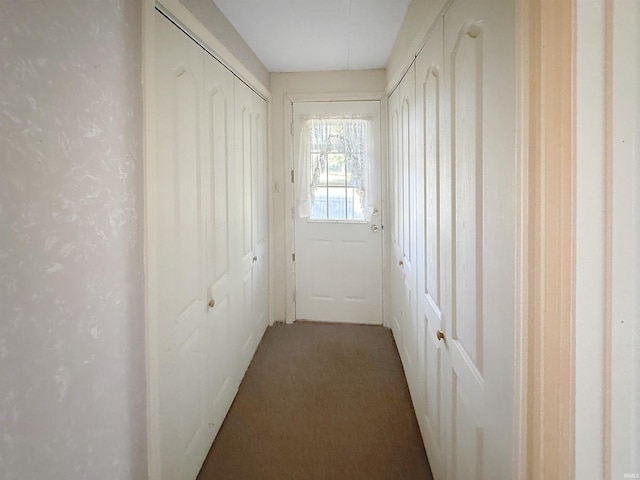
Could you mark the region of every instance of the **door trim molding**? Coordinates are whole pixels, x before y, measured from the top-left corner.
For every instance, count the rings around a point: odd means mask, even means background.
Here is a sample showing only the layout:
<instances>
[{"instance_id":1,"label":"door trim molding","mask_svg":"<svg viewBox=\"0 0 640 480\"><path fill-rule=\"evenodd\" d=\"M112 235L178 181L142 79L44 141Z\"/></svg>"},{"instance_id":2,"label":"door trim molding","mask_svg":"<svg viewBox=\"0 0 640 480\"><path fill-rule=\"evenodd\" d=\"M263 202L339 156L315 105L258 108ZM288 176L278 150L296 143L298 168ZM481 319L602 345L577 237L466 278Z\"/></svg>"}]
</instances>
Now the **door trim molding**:
<instances>
[{"instance_id":1,"label":"door trim molding","mask_svg":"<svg viewBox=\"0 0 640 480\"><path fill-rule=\"evenodd\" d=\"M529 121L528 117L529 107L528 95L529 89L529 49L528 41L529 29L528 0L516 0L515 10L516 72L516 100L515 105L516 119L516 207L515 298L514 351L513 406L514 410L513 427L513 480L525 480L527 469L527 450L528 380L527 376L528 358L527 331L528 279L527 262L529 246L527 232L529 204L528 186L529 182L528 172L529 168L528 144L529 140Z\"/></svg>"},{"instance_id":2,"label":"door trim molding","mask_svg":"<svg viewBox=\"0 0 640 480\"><path fill-rule=\"evenodd\" d=\"M527 363L527 479L574 478L575 386L575 152L574 80L575 10L574 0L524 0L525 38L528 62L524 96L528 107L522 130L528 179L525 234L527 283L524 292L526 313Z\"/></svg>"}]
</instances>

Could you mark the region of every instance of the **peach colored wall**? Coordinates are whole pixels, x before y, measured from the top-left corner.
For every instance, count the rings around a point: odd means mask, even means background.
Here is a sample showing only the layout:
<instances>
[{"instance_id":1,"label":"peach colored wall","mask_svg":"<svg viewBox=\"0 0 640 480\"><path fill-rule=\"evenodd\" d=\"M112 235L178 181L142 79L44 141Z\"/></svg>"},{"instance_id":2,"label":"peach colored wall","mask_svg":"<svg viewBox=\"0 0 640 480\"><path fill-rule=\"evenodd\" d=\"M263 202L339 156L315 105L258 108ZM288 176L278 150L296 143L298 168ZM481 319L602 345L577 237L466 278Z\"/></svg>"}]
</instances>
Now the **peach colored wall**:
<instances>
[{"instance_id":1,"label":"peach colored wall","mask_svg":"<svg viewBox=\"0 0 640 480\"><path fill-rule=\"evenodd\" d=\"M144 280L143 263L141 27L141 3L124 0L58 0L54 2L23 0L0 3L0 321L0 477L4 480L142 479L146 477Z\"/></svg>"}]
</instances>

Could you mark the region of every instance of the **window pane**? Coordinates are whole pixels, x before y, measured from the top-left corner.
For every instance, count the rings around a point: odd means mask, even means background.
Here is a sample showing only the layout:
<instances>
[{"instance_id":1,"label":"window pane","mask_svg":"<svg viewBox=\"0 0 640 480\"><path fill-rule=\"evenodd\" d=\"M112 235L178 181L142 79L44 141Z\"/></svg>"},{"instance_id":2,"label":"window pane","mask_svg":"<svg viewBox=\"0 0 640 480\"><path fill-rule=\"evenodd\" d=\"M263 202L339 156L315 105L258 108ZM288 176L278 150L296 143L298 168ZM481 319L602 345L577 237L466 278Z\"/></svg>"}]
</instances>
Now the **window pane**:
<instances>
[{"instance_id":1,"label":"window pane","mask_svg":"<svg viewBox=\"0 0 640 480\"><path fill-rule=\"evenodd\" d=\"M329 196L328 200L329 220L342 220L346 219L346 210L347 204L346 189L343 187L329 187Z\"/></svg>"},{"instance_id":2,"label":"window pane","mask_svg":"<svg viewBox=\"0 0 640 480\"><path fill-rule=\"evenodd\" d=\"M353 188L347 188L347 219L352 220L365 220L364 207L363 203L364 197L361 192L357 189Z\"/></svg>"},{"instance_id":3,"label":"window pane","mask_svg":"<svg viewBox=\"0 0 640 480\"><path fill-rule=\"evenodd\" d=\"M312 186L327 186L327 175L326 156L322 156L319 154L312 154L312 168L311 172L312 176Z\"/></svg>"},{"instance_id":4,"label":"window pane","mask_svg":"<svg viewBox=\"0 0 640 480\"><path fill-rule=\"evenodd\" d=\"M356 153L348 156L346 161L347 175L347 185L350 186L361 188L364 186L365 172L364 158Z\"/></svg>"},{"instance_id":5,"label":"window pane","mask_svg":"<svg viewBox=\"0 0 640 480\"><path fill-rule=\"evenodd\" d=\"M330 186L345 186L345 157L344 153L337 154L333 153L328 155L328 180Z\"/></svg>"},{"instance_id":6,"label":"window pane","mask_svg":"<svg viewBox=\"0 0 640 480\"><path fill-rule=\"evenodd\" d=\"M367 142L368 120L360 118L320 118L307 121L309 132L309 145L308 156L310 205L309 218L317 220L365 221L367 178Z\"/></svg>"},{"instance_id":7,"label":"window pane","mask_svg":"<svg viewBox=\"0 0 640 480\"><path fill-rule=\"evenodd\" d=\"M312 195L312 201L310 215L310 219L328 219L327 202L327 187L317 187Z\"/></svg>"}]
</instances>

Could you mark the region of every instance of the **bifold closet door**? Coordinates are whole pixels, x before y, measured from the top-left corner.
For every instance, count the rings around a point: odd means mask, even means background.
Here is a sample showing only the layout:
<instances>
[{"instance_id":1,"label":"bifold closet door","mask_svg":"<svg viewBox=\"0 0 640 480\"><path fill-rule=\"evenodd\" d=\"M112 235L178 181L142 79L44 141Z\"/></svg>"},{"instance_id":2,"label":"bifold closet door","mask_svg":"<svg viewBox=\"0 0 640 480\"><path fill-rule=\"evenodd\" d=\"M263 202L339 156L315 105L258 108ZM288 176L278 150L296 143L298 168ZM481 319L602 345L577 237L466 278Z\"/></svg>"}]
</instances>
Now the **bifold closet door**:
<instances>
[{"instance_id":1,"label":"bifold closet door","mask_svg":"<svg viewBox=\"0 0 640 480\"><path fill-rule=\"evenodd\" d=\"M435 478L446 479L444 459L447 409L445 401L446 387L445 369L446 353L444 342L439 335L443 329L444 289L447 242L447 199L452 191L441 179L446 178L447 160L442 154L445 147L442 132L444 118L443 85L444 62L443 55L443 31L441 18L432 29L428 40L416 60L416 109L417 139L416 146L417 158L417 203L418 217L417 240L417 265L418 341L419 345L418 382L419 399L415 406L431 467Z\"/></svg>"},{"instance_id":2,"label":"bifold closet door","mask_svg":"<svg viewBox=\"0 0 640 480\"><path fill-rule=\"evenodd\" d=\"M444 188L451 189L443 210L447 224L444 234L450 247L446 251L446 283L443 322L447 396L447 443L444 450L450 454L446 479L513 479L514 328L516 311L515 306L516 199L515 98L514 2L503 0L455 0L444 15L444 72L448 166L444 171Z\"/></svg>"},{"instance_id":3,"label":"bifold closet door","mask_svg":"<svg viewBox=\"0 0 640 480\"><path fill-rule=\"evenodd\" d=\"M234 240L238 227L237 214L233 209L235 190L233 180L236 176L236 167L233 160L235 149L234 124L234 76L223 65L203 51L204 71L203 127L203 156L205 160L207 232L206 239L207 263L208 319L208 326L212 329L209 346L207 351L210 386L208 401L211 411L209 415L211 428L210 439L217 433L234 397L236 387L244 373L237 366L235 359L235 346L233 342L233 320L235 312L239 310L240 299L233 280L239 276L238 254Z\"/></svg>"},{"instance_id":4,"label":"bifold closet door","mask_svg":"<svg viewBox=\"0 0 640 480\"><path fill-rule=\"evenodd\" d=\"M155 174L153 204L155 227L151 240L157 261L153 268L155 272L154 309L157 315L158 407L162 480L192 480L196 476L210 444L209 407L211 373L207 356L212 343L212 331L208 316L206 229L206 194L205 173L207 169L203 153L203 103L205 99L203 85L203 52L197 45L163 16L157 13L155 31L156 38L155 105L157 109L157 147L152 170Z\"/></svg>"},{"instance_id":5,"label":"bifold closet door","mask_svg":"<svg viewBox=\"0 0 640 480\"><path fill-rule=\"evenodd\" d=\"M514 10L509 0L454 0L434 27L414 66L389 98L390 191L391 217L390 314L416 411L435 477L442 479L512 479L514 376L513 366L515 310L516 195Z\"/></svg>"},{"instance_id":6,"label":"bifold closet door","mask_svg":"<svg viewBox=\"0 0 640 480\"><path fill-rule=\"evenodd\" d=\"M254 151L253 164L253 226L253 249L255 260L253 264L253 292L252 303L253 307L252 318L254 323L253 327L259 337L255 340L260 341L260 335L268 323L269 318L268 303L269 294L268 275L269 264L268 241L268 209L269 205L268 190L268 165L267 161L268 143L268 131L267 102L253 92L254 125L253 132Z\"/></svg>"},{"instance_id":7,"label":"bifold closet door","mask_svg":"<svg viewBox=\"0 0 640 480\"><path fill-rule=\"evenodd\" d=\"M415 66L412 66L390 98L389 109L391 142L390 175L392 197L392 250L390 270L392 305L392 320L398 329L400 342L398 346L413 397L417 393L414 387L417 362L416 283L416 183L415 167L416 157L414 148L415 144Z\"/></svg>"},{"instance_id":8,"label":"bifold closet door","mask_svg":"<svg viewBox=\"0 0 640 480\"><path fill-rule=\"evenodd\" d=\"M240 352L239 362L244 371L249 364L267 321L268 283L267 221L268 207L266 187L266 102L236 77L235 82L235 122L237 179L236 183L238 191L236 206L237 217L240 221L239 232L236 241L240 247L241 269L240 276L242 299L238 320L238 329Z\"/></svg>"}]
</instances>

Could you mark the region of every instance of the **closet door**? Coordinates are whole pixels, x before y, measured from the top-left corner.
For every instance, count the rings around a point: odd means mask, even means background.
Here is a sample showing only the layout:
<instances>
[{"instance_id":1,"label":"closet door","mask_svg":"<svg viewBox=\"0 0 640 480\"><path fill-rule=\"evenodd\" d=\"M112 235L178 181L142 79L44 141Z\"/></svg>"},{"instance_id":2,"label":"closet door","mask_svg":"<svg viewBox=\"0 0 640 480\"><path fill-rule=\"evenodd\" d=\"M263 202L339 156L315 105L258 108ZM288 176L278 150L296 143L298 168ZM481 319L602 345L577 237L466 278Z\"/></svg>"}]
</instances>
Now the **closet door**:
<instances>
[{"instance_id":1,"label":"closet door","mask_svg":"<svg viewBox=\"0 0 640 480\"><path fill-rule=\"evenodd\" d=\"M262 314L266 315L265 299L266 277L266 251L265 218L261 213L266 206L264 201L266 176L261 169L266 168L263 148L259 148L258 129L263 130L264 114L254 92L236 77L235 83L236 164L238 193L237 200L237 218L241 220L237 241L240 248L241 270L240 278L241 304L238 321L238 327L241 371L245 371L259 342L262 330L257 327Z\"/></svg>"},{"instance_id":2,"label":"closet door","mask_svg":"<svg viewBox=\"0 0 640 480\"><path fill-rule=\"evenodd\" d=\"M442 144L443 98L443 28L441 18L434 27L427 42L416 60L416 113L417 135L416 142L417 160L417 246L417 298L418 306L419 380L418 384L419 400L415 406L434 478L445 478L443 452L446 423L444 362L446 353L441 335L442 331L443 291L446 240L443 236L446 226L447 215L443 207L451 191L442 181L444 171L447 167L446 158L442 155L444 148Z\"/></svg>"},{"instance_id":3,"label":"closet door","mask_svg":"<svg viewBox=\"0 0 640 480\"><path fill-rule=\"evenodd\" d=\"M391 251L389 273L390 305L389 310L390 318L395 335L398 349L403 361L403 366L407 369L407 357L411 357L404 342L406 333L403 328L402 315L402 302L404 285L402 264L403 235L404 231L403 224L403 193L402 182L403 178L402 165L402 122L401 101L402 95L401 88L397 87L391 95L388 102L389 130L390 141L389 146L389 162L388 167L391 234Z\"/></svg>"},{"instance_id":4,"label":"closet door","mask_svg":"<svg viewBox=\"0 0 640 480\"><path fill-rule=\"evenodd\" d=\"M400 228L398 250L396 254L398 259L397 266L400 271L400 290L399 294L400 310L400 323L402 334L402 352L412 395L415 399L417 393L415 389L416 382L417 352L416 275L416 221L417 215L416 196L415 109L415 65L412 66L398 87L400 103L396 105L397 129L396 160L398 168L397 185L399 189L398 200Z\"/></svg>"},{"instance_id":5,"label":"closet door","mask_svg":"<svg viewBox=\"0 0 640 480\"><path fill-rule=\"evenodd\" d=\"M244 372L234 373L234 347L231 326L234 313L239 307L240 300L234 287L234 279L240 273L233 248L238 222L233 211L235 166L233 160L235 142L234 133L234 76L225 67L209 55L204 54L204 98L202 104L204 109L203 122L203 149L206 170L207 220L207 270L206 285L208 293L208 325L211 330L211 342L207 348L208 362L207 368L210 373L210 390L208 395L210 440L216 435L231 403L235 392L234 379Z\"/></svg>"},{"instance_id":6,"label":"closet door","mask_svg":"<svg viewBox=\"0 0 640 480\"><path fill-rule=\"evenodd\" d=\"M267 102L252 91L254 116L253 140L254 144L252 161L253 165L253 249L255 261L253 265L253 312L254 328L259 336L268 323L268 294L269 290L268 279L268 207L269 203L267 187L268 183L267 160Z\"/></svg>"},{"instance_id":7,"label":"closet door","mask_svg":"<svg viewBox=\"0 0 640 480\"><path fill-rule=\"evenodd\" d=\"M448 226L445 234L451 247L447 252L447 277L443 317L447 363L449 418L447 451L451 453L447 479L512 479L513 399L513 360L515 300L516 164L515 140L514 21L513 2L505 0L455 0L444 16L446 104L448 108L447 146L451 155L443 184L451 191L444 210Z\"/></svg>"},{"instance_id":8,"label":"closet door","mask_svg":"<svg viewBox=\"0 0 640 480\"><path fill-rule=\"evenodd\" d=\"M153 204L155 215L155 230L149 233L158 262L153 266L156 274L150 281L155 285L154 295L158 336L158 404L162 478L175 480L195 478L210 445L209 412L210 374L207 357L211 339L211 330L207 319L209 307L205 277L207 273L205 238L206 218L205 214L203 144L201 135L203 92L203 51L162 15L156 13L156 61L157 155L152 159L155 175Z\"/></svg>"}]
</instances>

